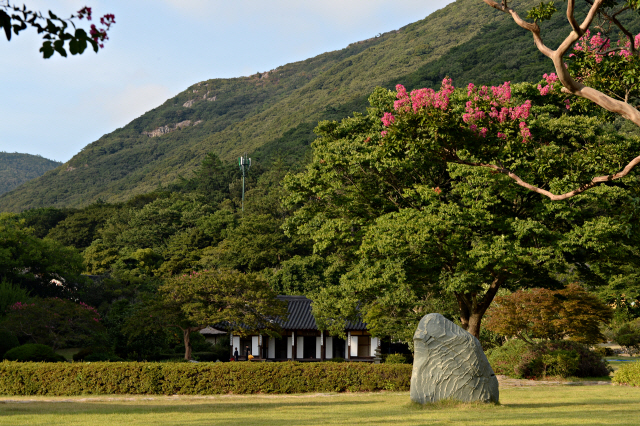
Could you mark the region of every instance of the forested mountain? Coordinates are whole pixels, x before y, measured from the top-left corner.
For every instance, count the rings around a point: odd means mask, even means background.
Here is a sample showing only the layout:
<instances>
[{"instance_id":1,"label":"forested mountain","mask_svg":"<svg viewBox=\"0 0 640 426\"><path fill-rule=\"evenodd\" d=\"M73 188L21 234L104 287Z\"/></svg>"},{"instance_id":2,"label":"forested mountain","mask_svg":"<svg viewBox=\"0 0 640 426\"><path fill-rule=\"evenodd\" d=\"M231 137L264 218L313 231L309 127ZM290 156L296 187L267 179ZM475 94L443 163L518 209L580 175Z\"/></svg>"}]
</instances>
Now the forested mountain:
<instances>
[{"instance_id":1,"label":"forested mountain","mask_svg":"<svg viewBox=\"0 0 640 426\"><path fill-rule=\"evenodd\" d=\"M444 75L452 76L454 84L514 82L540 79L541 74L552 70L551 64L538 53L529 34L515 25L509 17L496 11L477 0L458 0L424 19L395 31L349 45L344 49L247 77L207 80L196 84L125 126L88 145L67 163L12 192L0 196L0 211L20 211L31 207L54 206L84 206L99 199L110 202L122 201L176 182L181 176L189 177L209 151L228 161L247 151L257 163L267 164L276 157L290 164L303 159L314 136L313 129L319 121L339 119L366 108L368 96L376 85L391 88L400 82L409 88L438 86ZM559 12L552 20L544 23L547 45L556 45L567 33L566 19ZM524 10L535 2L528 0L520 5Z\"/></svg>"},{"instance_id":2,"label":"forested mountain","mask_svg":"<svg viewBox=\"0 0 640 426\"><path fill-rule=\"evenodd\" d=\"M23 183L43 175L44 173L61 165L62 163L44 158L36 155L0 152L0 194L13 190Z\"/></svg>"}]
</instances>

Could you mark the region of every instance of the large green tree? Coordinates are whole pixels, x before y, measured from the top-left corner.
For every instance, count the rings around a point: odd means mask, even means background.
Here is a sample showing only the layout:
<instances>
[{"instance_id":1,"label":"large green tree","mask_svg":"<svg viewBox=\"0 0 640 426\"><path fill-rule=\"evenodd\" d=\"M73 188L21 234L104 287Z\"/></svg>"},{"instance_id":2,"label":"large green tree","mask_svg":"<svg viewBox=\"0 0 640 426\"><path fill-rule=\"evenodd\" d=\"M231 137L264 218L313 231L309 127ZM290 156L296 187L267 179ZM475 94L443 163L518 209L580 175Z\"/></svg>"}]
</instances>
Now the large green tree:
<instances>
[{"instance_id":1,"label":"large green tree","mask_svg":"<svg viewBox=\"0 0 640 426\"><path fill-rule=\"evenodd\" d=\"M9 282L19 285L33 295L46 296L68 295L76 290L77 285L85 280L81 275L84 270L82 256L74 247L67 247L56 241L48 238L41 239L35 236L33 229L26 226L24 220L20 220L15 215L3 213L0 217L0 279Z\"/></svg>"},{"instance_id":2,"label":"large green tree","mask_svg":"<svg viewBox=\"0 0 640 426\"><path fill-rule=\"evenodd\" d=\"M562 287L561 277L572 265L598 255L612 256L630 249L620 242L628 226L603 213L630 201L625 189L605 186L568 204L556 204L512 183L510 178L487 168L473 166L488 159L515 165L526 179L543 179L558 187L572 184L589 171L572 169L572 161L579 157L586 167L609 167L639 143L605 131L599 118L579 115L567 109L562 96L548 97L531 84L509 87L454 89L446 78L440 91L420 90L409 94L399 85L397 94L379 88L372 96L367 116L357 114L340 122L322 122L317 130L321 137L314 143L314 159L304 173L287 177L288 203L301 206L294 216L286 222L287 233L306 235L314 241L314 252L331 260L335 268L341 268L339 284L326 282L314 295L314 312L322 326L337 332L346 321L360 314L376 335L392 335L410 341L413 326L426 312L455 302L462 326L478 338L482 317L500 288Z\"/></svg>"},{"instance_id":3,"label":"large green tree","mask_svg":"<svg viewBox=\"0 0 640 426\"><path fill-rule=\"evenodd\" d=\"M265 281L255 274L245 274L231 269L220 269L212 271L195 272L177 276L168 280L160 287L158 297L150 301L129 320L128 325L129 334L134 338L149 331L173 328L180 330L183 336L185 349L185 359L191 359L191 350L190 335L210 325L214 326L223 323L227 330L239 334L248 334L258 331L263 334L276 335L280 329L274 318L286 318L286 304L277 300L273 292Z\"/></svg>"}]
</instances>

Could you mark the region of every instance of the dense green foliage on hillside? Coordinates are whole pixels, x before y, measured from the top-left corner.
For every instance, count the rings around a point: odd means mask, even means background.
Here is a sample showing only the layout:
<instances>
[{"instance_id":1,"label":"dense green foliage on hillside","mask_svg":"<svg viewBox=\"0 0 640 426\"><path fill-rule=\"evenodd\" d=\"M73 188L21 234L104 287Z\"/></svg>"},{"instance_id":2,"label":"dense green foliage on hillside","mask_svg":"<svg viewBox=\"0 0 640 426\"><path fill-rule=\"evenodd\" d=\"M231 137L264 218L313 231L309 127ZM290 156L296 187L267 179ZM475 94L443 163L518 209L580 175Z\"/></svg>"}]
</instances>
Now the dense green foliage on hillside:
<instances>
[{"instance_id":1,"label":"dense green foliage on hillside","mask_svg":"<svg viewBox=\"0 0 640 426\"><path fill-rule=\"evenodd\" d=\"M0 197L0 211L18 211L33 207L56 206L82 206L101 199L111 202L128 200L131 196L149 192L178 181L181 175L189 178L208 152L215 153L225 160L230 160L247 151L264 164L277 157L289 164L303 161L314 137L312 130L319 120L340 120L355 111L364 112L367 97L375 86L392 87L400 81L409 89L437 84L445 74L450 74L458 86L472 80L476 83L493 83L504 80L519 81L530 79L551 68L535 54L529 34L517 27L510 19L476 0L458 0L424 19L393 32L350 45L344 49L247 77L211 80L198 83L127 125L88 145L65 165L14 192ZM551 45L567 31L564 18L559 15L545 24ZM144 134L158 129L170 132L154 137ZM521 7L525 8L534 2L526 0Z\"/></svg>"},{"instance_id":2,"label":"dense green foliage on hillside","mask_svg":"<svg viewBox=\"0 0 640 426\"><path fill-rule=\"evenodd\" d=\"M16 153L12 153L0 152L0 194L13 190L23 183L41 176L46 172L61 165L62 163L35 155Z\"/></svg>"}]
</instances>

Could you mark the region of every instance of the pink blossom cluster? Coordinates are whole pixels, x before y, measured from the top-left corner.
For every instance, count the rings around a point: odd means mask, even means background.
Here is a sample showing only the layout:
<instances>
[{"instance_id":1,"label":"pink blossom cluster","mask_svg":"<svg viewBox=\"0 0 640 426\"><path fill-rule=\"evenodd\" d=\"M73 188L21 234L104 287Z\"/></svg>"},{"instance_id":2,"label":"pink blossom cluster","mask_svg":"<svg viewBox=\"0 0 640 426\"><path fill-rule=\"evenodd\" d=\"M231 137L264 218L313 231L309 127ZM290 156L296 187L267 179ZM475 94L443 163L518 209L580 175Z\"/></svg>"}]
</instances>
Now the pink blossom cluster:
<instances>
[{"instance_id":1,"label":"pink blossom cluster","mask_svg":"<svg viewBox=\"0 0 640 426\"><path fill-rule=\"evenodd\" d=\"M394 109L398 112L407 112L411 107L416 114L422 108L434 107L445 111L449 105L449 96L453 93L455 89L450 78L445 78L442 82L441 89L437 92L432 89L422 88L424 89L417 89L408 94L405 87L400 84L396 86L397 94L397 99L394 103Z\"/></svg>"},{"instance_id":2,"label":"pink blossom cluster","mask_svg":"<svg viewBox=\"0 0 640 426\"><path fill-rule=\"evenodd\" d=\"M395 118L393 114L388 112L385 112L381 120L382 121L384 126L387 127L391 125L391 124L395 122Z\"/></svg>"},{"instance_id":3,"label":"pink blossom cluster","mask_svg":"<svg viewBox=\"0 0 640 426\"><path fill-rule=\"evenodd\" d=\"M544 96L548 95L549 93L553 91L554 87L554 83L555 83L559 80L558 76L554 73L548 74L545 73L543 76L547 83L548 84L543 87L540 83L537 87L541 95Z\"/></svg>"},{"instance_id":4,"label":"pink blossom cluster","mask_svg":"<svg viewBox=\"0 0 640 426\"><path fill-rule=\"evenodd\" d=\"M492 124L500 124L508 122L519 122L520 132L524 143L531 139L531 132L525 121L530 115L532 105L530 99L519 105L511 106L512 97L510 82L506 82L501 85L489 87L485 86L477 87L471 82L467 87L467 100L462 119L469 129L479 137L486 138L489 134L489 129ZM381 119L384 126L389 127L396 122L396 116L401 114L414 113L430 108L446 111L449 106L449 100L455 89L448 77L442 81L441 89L437 92L431 89L422 89L414 90L409 94L404 86L396 85L397 95L394 104L395 116L391 113L385 112ZM556 74L544 75L549 85L558 80ZM497 131L498 138L506 139L506 134ZM387 129L380 133L384 137L389 134Z\"/></svg>"},{"instance_id":5,"label":"pink blossom cluster","mask_svg":"<svg viewBox=\"0 0 640 426\"><path fill-rule=\"evenodd\" d=\"M79 305L85 309L93 313L98 317L96 318L95 316L94 319L95 321L99 321L99 314L96 308L93 307L84 303L85 302L79 302Z\"/></svg>"},{"instance_id":6,"label":"pink blossom cluster","mask_svg":"<svg viewBox=\"0 0 640 426\"><path fill-rule=\"evenodd\" d=\"M622 46L622 40L618 40L617 47L623 47L621 50L615 51L607 52L611 47L609 38L605 38L599 31L596 35L591 36L591 32L587 30L574 46L574 51L594 54L595 56L596 63L601 63L605 55L611 56L618 55L627 58L631 58L630 43L628 39ZM634 37L634 48L638 49L640 46L640 33ZM573 53L570 57L575 56Z\"/></svg>"},{"instance_id":7,"label":"pink blossom cluster","mask_svg":"<svg viewBox=\"0 0 640 426\"><path fill-rule=\"evenodd\" d=\"M21 310L26 309L30 307L35 306L35 303L29 304L24 303L20 302L17 302L10 306L11 311L12 310Z\"/></svg>"},{"instance_id":8,"label":"pink blossom cluster","mask_svg":"<svg viewBox=\"0 0 640 426\"><path fill-rule=\"evenodd\" d=\"M89 33L91 38L97 43L99 43L99 47L103 49L104 45L103 42L108 39L107 31L109 30L111 25L115 24L115 14L106 14L100 18L100 22L105 28L97 28L95 24L91 25ZM85 18L90 21L92 20L92 9L89 7L85 7L77 12L77 15L80 20Z\"/></svg>"},{"instance_id":9,"label":"pink blossom cluster","mask_svg":"<svg viewBox=\"0 0 640 426\"><path fill-rule=\"evenodd\" d=\"M482 137L488 136L488 129L485 127L479 127L476 123L489 117L490 123L494 120L500 123L504 123L509 120L521 122L521 132L524 143L530 138L530 132L524 121L529 117L531 108L531 101L527 100L521 105L509 107L508 103L511 99L511 93L510 82L506 82L499 86L488 88L487 86L477 87L471 83L467 86L467 96L471 99L466 103L465 112L462 116L463 121L469 125L470 130ZM486 104L482 105L483 101L488 103L490 107L488 114L485 112ZM498 138L506 138L505 134L498 132Z\"/></svg>"}]
</instances>

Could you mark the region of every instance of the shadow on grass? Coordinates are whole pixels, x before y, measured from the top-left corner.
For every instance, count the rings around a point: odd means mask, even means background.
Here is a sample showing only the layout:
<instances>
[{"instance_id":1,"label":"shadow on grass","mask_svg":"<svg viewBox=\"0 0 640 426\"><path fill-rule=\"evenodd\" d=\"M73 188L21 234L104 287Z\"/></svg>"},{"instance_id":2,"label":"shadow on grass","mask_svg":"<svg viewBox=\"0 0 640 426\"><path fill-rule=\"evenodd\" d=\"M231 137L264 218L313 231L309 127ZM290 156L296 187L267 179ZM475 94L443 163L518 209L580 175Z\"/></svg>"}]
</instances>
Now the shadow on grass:
<instances>
[{"instance_id":1,"label":"shadow on grass","mask_svg":"<svg viewBox=\"0 0 640 426\"><path fill-rule=\"evenodd\" d=\"M0 418L18 414L49 415L63 413L67 415L72 414L116 414L139 413L153 413L158 414L187 412L192 413L217 414L227 412L259 411L263 412L294 408L309 408L324 409L331 407L349 406L350 407L380 404L376 401L337 401L333 399L325 401L294 401L278 402L266 401L262 403L229 403L213 400L209 403L189 403L177 405L164 405L178 402L170 401L146 401L138 403L121 404L117 403L109 404L97 402L84 401L80 402L70 401L41 402L37 401L29 402L6 402L0 401Z\"/></svg>"},{"instance_id":2,"label":"shadow on grass","mask_svg":"<svg viewBox=\"0 0 640 426\"><path fill-rule=\"evenodd\" d=\"M464 402L453 399L446 399L431 403L421 404L413 401L406 404L406 408L412 411L418 410L425 411L451 410L452 409L484 409L496 407L502 405L499 403L469 402Z\"/></svg>"}]
</instances>

